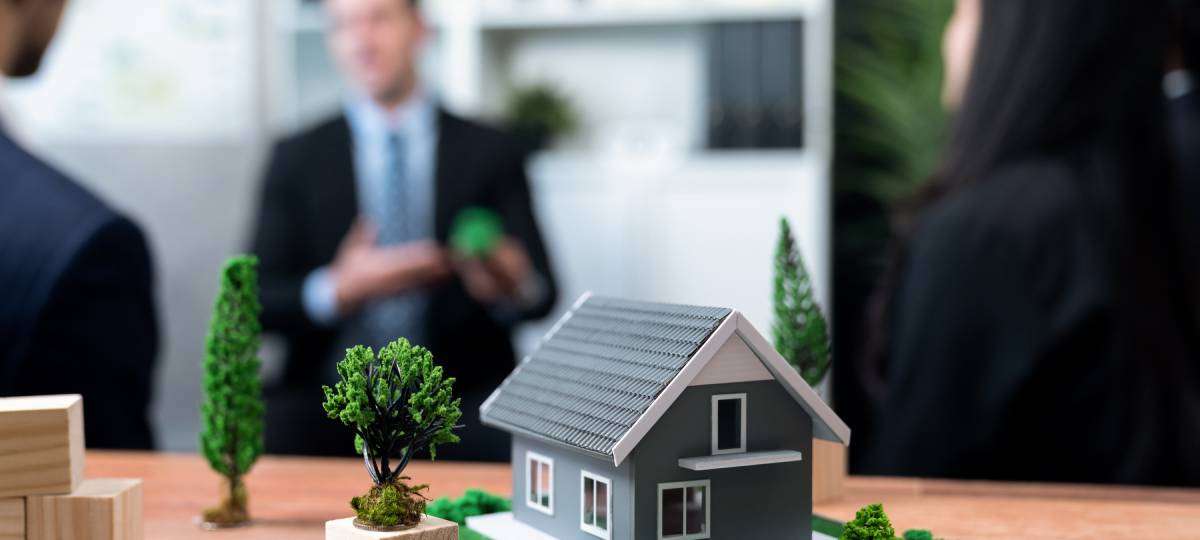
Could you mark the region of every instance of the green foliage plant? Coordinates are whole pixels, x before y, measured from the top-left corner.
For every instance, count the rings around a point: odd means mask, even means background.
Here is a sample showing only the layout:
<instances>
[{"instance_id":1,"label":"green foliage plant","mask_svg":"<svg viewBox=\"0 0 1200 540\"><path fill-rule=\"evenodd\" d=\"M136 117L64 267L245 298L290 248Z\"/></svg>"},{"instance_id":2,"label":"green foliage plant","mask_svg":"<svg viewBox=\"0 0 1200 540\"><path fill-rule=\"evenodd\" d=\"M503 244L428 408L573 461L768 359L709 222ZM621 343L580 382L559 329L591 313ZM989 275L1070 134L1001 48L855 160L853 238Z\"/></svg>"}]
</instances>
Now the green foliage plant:
<instances>
[{"instance_id":1,"label":"green foliage plant","mask_svg":"<svg viewBox=\"0 0 1200 540\"><path fill-rule=\"evenodd\" d=\"M883 509L882 504L877 503L865 506L857 511L855 519L846 524L839 540L894 540L895 532L888 517Z\"/></svg>"},{"instance_id":2,"label":"green foliage plant","mask_svg":"<svg viewBox=\"0 0 1200 540\"><path fill-rule=\"evenodd\" d=\"M477 489L468 489L461 498L455 499L444 497L438 499L429 504L426 509L427 514L458 523L460 527L459 536L460 540L487 540L485 536L465 527L467 517L511 511L511 502L506 498Z\"/></svg>"},{"instance_id":3,"label":"green foliage plant","mask_svg":"<svg viewBox=\"0 0 1200 540\"><path fill-rule=\"evenodd\" d=\"M507 122L512 130L542 144L563 136L569 135L577 129L579 122L577 114L570 100L558 89L551 85L543 83L517 88L510 94L506 108Z\"/></svg>"},{"instance_id":4,"label":"green foliage plant","mask_svg":"<svg viewBox=\"0 0 1200 540\"><path fill-rule=\"evenodd\" d=\"M773 301L775 318L773 328L775 348L802 376L810 386L816 386L823 380L830 367L830 342L827 322L815 298L810 276L804 264L787 219L781 217L779 237L775 255L775 271Z\"/></svg>"},{"instance_id":5,"label":"green foliage plant","mask_svg":"<svg viewBox=\"0 0 1200 540\"><path fill-rule=\"evenodd\" d=\"M943 72L941 46L943 31L955 4L952 0L845 0L838 3L835 62L835 96L839 113L835 137L835 175L838 191L862 192L887 206L911 196L935 169L946 135L946 114L940 101Z\"/></svg>"},{"instance_id":6,"label":"green foliage plant","mask_svg":"<svg viewBox=\"0 0 1200 540\"><path fill-rule=\"evenodd\" d=\"M418 450L427 449L431 458L436 458L437 445L459 442L459 438L453 432L461 415L460 400L453 397L454 378L444 377L442 368L434 364L432 353L401 338L388 344L376 355L370 347L358 346L348 349L344 358L336 367L340 378L334 387L324 387L324 409L329 418L340 421L355 432L355 450L363 456L364 465L374 484L368 493L350 502L357 515L356 524L364 528L407 528L417 524L425 510L424 486L408 486L401 474Z\"/></svg>"},{"instance_id":7,"label":"green foliage plant","mask_svg":"<svg viewBox=\"0 0 1200 540\"><path fill-rule=\"evenodd\" d=\"M247 494L243 479L263 451L263 409L258 353L261 329L259 319L261 308L258 297L257 258L250 256L240 256L229 259L224 267L207 338L203 368L204 399L201 404L200 450L213 470L223 477L227 492L221 504L204 512L204 521L214 526L234 526L248 521Z\"/></svg>"},{"instance_id":8,"label":"green foliage plant","mask_svg":"<svg viewBox=\"0 0 1200 540\"><path fill-rule=\"evenodd\" d=\"M934 540L934 537L931 531L920 529L909 529L903 535L903 540Z\"/></svg>"}]
</instances>

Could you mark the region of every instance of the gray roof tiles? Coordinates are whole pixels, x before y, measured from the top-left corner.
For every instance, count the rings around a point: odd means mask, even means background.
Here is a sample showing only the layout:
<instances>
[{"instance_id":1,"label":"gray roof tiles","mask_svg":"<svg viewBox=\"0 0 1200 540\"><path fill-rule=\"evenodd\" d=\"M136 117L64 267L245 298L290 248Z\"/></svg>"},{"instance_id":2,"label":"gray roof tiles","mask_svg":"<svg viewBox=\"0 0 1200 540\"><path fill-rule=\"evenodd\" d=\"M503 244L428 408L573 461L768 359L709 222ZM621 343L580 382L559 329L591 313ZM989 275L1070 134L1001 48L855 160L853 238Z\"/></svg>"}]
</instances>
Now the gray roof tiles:
<instances>
[{"instance_id":1,"label":"gray roof tiles","mask_svg":"<svg viewBox=\"0 0 1200 540\"><path fill-rule=\"evenodd\" d=\"M483 422L502 428L522 432L602 455L611 456L613 448L731 311L727 309L642 302L603 297L591 297L574 308L552 334L509 377L482 411Z\"/></svg>"}]
</instances>

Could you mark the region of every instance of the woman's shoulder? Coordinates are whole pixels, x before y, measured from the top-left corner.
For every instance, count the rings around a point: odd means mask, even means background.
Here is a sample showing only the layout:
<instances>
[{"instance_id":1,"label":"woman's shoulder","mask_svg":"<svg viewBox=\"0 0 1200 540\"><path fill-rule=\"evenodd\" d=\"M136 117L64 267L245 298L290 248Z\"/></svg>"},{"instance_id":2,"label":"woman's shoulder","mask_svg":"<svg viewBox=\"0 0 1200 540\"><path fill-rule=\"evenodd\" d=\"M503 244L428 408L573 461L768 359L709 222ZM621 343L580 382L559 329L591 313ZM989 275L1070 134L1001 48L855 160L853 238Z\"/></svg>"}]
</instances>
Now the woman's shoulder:
<instances>
[{"instance_id":1,"label":"woman's shoulder","mask_svg":"<svg viewBox=\"0 0 1200 540\"><path fill-rule=\"evenodd\" d=\"M1092 200L1079 174L1064 160L1049 158L1025 159L1006 165L967 187L952 194L930 208L921 221L921 235L943 242L954 242L981 249L995 248L1008 250L1035 247L1065 241L1078 235L1088 236L1097 233L1094 226L1105 221L1099 213L1101 208Z\"/></svg>"},{"instance_id":2,"label":"woman's shoulder","mask_svg":"<svg viewBox=\"0 0 1200 540\"><path fill-rule=\"evenodd\" d=\"M1103 206L1094 201L1085 179L1063 161L1042 159L1019 162L998 170L992 175L946 198L931 208L922 222L911 249L914 257L936 264L954 263L955 269L945 269L957 275L983 274L1009 280L1016 290L1030 293L1033 299L1046 305L1056 305L1066 298L1087 299L1086 304L1104 303L1110 281L1108 236L1106 229L1112 221L1105 216ZM1072 311L1083 306L1071 306Z\"/></svg>"}]
</instances>

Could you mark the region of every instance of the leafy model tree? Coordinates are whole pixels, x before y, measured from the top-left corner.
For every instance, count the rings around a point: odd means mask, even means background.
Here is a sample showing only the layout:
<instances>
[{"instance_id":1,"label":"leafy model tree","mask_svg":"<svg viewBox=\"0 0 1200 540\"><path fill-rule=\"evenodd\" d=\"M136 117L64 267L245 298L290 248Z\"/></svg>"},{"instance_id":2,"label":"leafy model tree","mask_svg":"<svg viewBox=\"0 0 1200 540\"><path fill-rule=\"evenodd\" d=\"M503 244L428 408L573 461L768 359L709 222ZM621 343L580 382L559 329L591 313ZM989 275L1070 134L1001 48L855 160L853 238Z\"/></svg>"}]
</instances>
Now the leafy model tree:
<instances>
[{"instance_id":1,"label":"leafy model tree","mask_svg":"<svg viewBox=\"0 0 1200 540\"><path fill-rule=\"evenodd\" d=\"M260 362L258 355L261 327L259 320L261 309L258 294L257 259L252 256L238 256L227 261L222 271L219 294L216 299L206 343L203 384L205 395L201 407L200 449L214 471L223 476L227 491L221 504L204 512L204 521L212 526L232 526L248 521L247 492L242 480L263 451L263 423L264 407L261 399Z\"/></svg>"},{"instance_id":2,"label":"leafy model tree","mask_svg":"<svg viewBox=\"0 0 1200 540\"><path fill-rule=\"evenodd\" d=\"M780 219L780 233L775 256L775 272L773 300L775 319L773 329L776 350L799 372L808 384L816 387L822 380L830 368L830 343L826 320L815 298L809 275L799 251L788 221L785 217Z\"/></svg>"},{"instance_id":3,"label":"leafy model tree","mask_svg":"<svg viewBox=\"0 0 1200 540\"><path fill-rule=\"evenodd\" d=\"M374 485L365 495L352 499L351 504L357 515L355 525L368 530L395 530L416 525L424 512L427 499L421 493L427 485L409 486L401 474L418 450L427 449L431 458L436 458L437 445L459 442L459 438L453 432L461 415L460 400L453 397L454 378L444 377L442 368L434 364L432 354L425 348L410 344L407 339L401 338L384 347L376 357L371 348L358 346L348 349L344 358L336 367L340 378L333 388L324 387L324 408L329 418L340 421L354 431L356 452L360 453Z\"/></svg>"},{"instance_id":4,"label":"leafy model tree","mask_svg":"<svg viewBox=\"0 0 1200 540\"><path fill-rule=\"evenodd\" d=\"M839 540L894 540L895 532L881 504L877 503L863 507L857 511L855 519L845 525Z\"/></svg>"}]
</instances>

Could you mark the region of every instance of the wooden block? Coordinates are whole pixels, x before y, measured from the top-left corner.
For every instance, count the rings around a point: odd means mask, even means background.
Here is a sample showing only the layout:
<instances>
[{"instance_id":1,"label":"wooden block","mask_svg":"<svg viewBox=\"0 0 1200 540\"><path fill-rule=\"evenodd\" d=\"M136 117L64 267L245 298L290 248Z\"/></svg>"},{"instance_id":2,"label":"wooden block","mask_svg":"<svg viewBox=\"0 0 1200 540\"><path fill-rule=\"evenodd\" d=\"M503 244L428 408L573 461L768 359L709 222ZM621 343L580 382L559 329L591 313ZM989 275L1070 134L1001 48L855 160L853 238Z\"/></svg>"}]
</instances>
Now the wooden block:
<instances>
[{"instance_id":1,"label":"wooden block","mask_svg":"<svg viewBox=\"0 0 1200 540\"><path fill-rule=\"evenodd\" d=\"M31 496L26 500L26 528L27 540L143 540L142 501L142 481L137 479L88 479L81 483L78 489L68 495Z\"/></svg>"},{"instance_id":2,"label":"wooden block","mask_svg":"<svg viewBox=\"0 0 1200 540\"><path fill-rule=\"evenodd\" d=\"M82 397L77 395L0 398L0 498L47 494L67 494L75 490L82 479L84 464L84 427Z\"/></svg>"},{"instance_id":3,"label":"wooden block","mask_svg":"<svg viewBox=\"0 0 1200 540\"><path fill-rule=\"evenodd\" d=\"M8 499L0 499L0 540L25 540L25 498L10 498Z\"/></svg>"},{"instance_id":4,"label":"wooden block","mask_svg":"<svg viewBox=\"0 0 1200 540\"><path fill-rule=\"evenodd\" d=\"M847 472L847 448L841 444L822 440L814 439L812 451L812 500L814 504L840 499L843 493L843 485Z\"/></svg>"},{"instance_id":5,"label":"wooden block","mask_svg":"<svg viewBox=\"0 0 1200 540\"><path fill-rule=\"evenodd\" d=\"M458 527L456 523L435 517L426 515L416 527L402 531L392 532L373 532L356 528L353 524L354 517L330 521L326 522L326 540L458 540Z\"/></svg>"}]
</instances>

